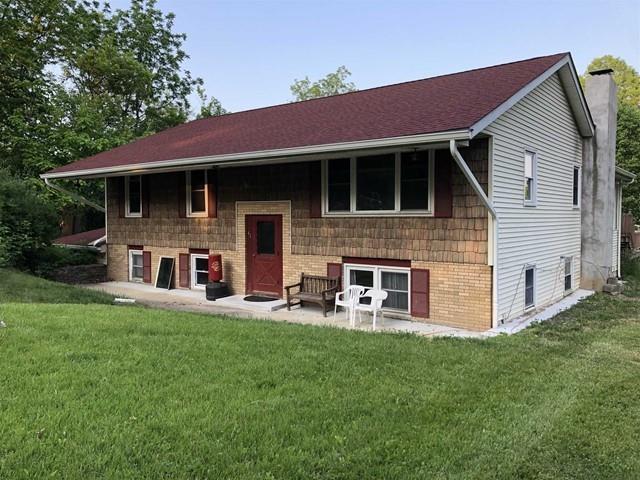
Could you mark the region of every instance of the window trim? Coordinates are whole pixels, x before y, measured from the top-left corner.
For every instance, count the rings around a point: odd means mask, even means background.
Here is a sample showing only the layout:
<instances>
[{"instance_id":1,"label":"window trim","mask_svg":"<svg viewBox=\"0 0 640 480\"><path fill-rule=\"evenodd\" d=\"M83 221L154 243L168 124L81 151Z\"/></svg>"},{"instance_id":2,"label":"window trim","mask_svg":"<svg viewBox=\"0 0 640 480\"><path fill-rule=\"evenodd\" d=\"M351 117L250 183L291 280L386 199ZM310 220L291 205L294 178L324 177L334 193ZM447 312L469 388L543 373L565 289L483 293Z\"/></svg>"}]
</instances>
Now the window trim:
<instances>
[{"instance_id":1,"label":"window trim","mask_svg":"<svg viewBox=\"0 0 640 480\"><path fill-rule=\"evenodd\" d=\"M573 257L569 256L564 258L563 270L564 292L567 293L573 291L573 276L574 270L573 261ZM571 283L568 289L566 287L566 283L567 277L571 277ZM566 272L566 268L568 264L570 269L568 275Z\"/></svg>"},{"instance_id":2,"label":"window trim","mask_svg":"<svg viewBox=\"0 0 640 480\"><path fill-rule=\"evenodd\" d=\"M581 166L575 164L572 171L572 181L571 185L572 187L571 191L572 199L572 205L574 209L581 209L581 194L582 190L581 186L582 180L582 175ZM575 178L575 174L576 170L578 172L577 183L578 181L577 190L577 203L573 201L573 182Z\"/></svg>"},{"instance_id":3,"label":"window trim","mask_svg":"<svg viewBox=\"0 0 640 480\"><path fill-rule=\"evenodd\" d=\"M192 194L191 177L192 170L187 170L185 176L186 186L186 204L186 216L194 218L203 217L208 217L209 207L209 196L208 173L207 169L199 169L195 171L204 171L204 186L205 206L205 210L200 212L193 212L192 209L191 192Z\"/></svg>"},{"instance_id":4,"label":"window trim","mask_svg":"<svg viewBox=\"0 0 640 480\"><path fill-rule=\"evenodd\" d=\"M531 148L525 148L523 152L523 198L523 202L524 206L531 207L535 207L537 204L537 195L538 177L537 173L538 155L536 150ZM525 171L526 163L526 158L527 154L531 154L532 158L532 181L531 198L527 199L525 196L524 185L527 178Z\"/></svg>"},{"instance_id":5,"label":"window trim","mask_svg":"<svg viewBox=\"0 0 640 480\"><path fill-rule=\"evenodd\" d=\"M202 270L196 271L196 259L204 259L209 260L209 255L204 254L200 254L190 253L190 285L191 289L205 290L207 284L198 284L196 280L197 280L197 271L202 272ZM208 267L206 271L208 275Z\"/></svg>"},{"instance_id":6,"label":"window trim","mask_svg":"<svg viewBox=\"0 0 640 480\"><path fill-rule=\"evenodd\" d=\"M434 216L434 208L435 194L434 190L435 158L435 149L428 149L428 210L401 210L401 153L410 153L414 150L409 150L389 152L364 152L351 157L338 156L334 159L348 158L350 162L350 211L329 212L328 171L328 164L331 158L322 160L321 177L322 190L321 199L323 217L381 217L392 216L417 217ZM394 210L356 210L357 192L357 159L374 155L387 155L392 153L395 157L394 172Z\"/></svg>"},{"instance_id":7,"label":"window trim","mask_svg":"<svg viewBox=\"0 0 640 480\"><path fill-rule=\"evenodd\" d=\"M411 315L411 267L397 267L382 265L378 265L355 263L345 263L343 266L343 272L344 286L345 290L350 284L350 279L349 272L352 270L360 270L373 272L374 286L369 288L381 289L382 275L383 272L404 273L407 275L407 302L408 300L407 310L396 309L387 307L383 308L383 312L397 313L407 315Z\"/></svg>"},{"instance_id":8,"label":"window trim","mask_svg":"<svg viewBox=\"0 0 640 480\"><path fill-rule=\"evenodd\" d=\"M124 176L125 186L125 218L141 218L143 209L142 186L142 175L134 175L132 176ZM133 177L138 177L139 181L139 197L140 199L139 212L131 212L130 197L130 179Z\"/></svg>"},{"instance_id":9,"label":"window trim","mask_svg":"<svg viewBox=\"0 0 640 480\"><path fill-rule=\"evenodd\" d=\"M130 282L140 283L144 283L144 259L143 250L133 249L128 250L128 260L129 258L128 267L129 273L128 277ZM139 255L142 259L142 276L138 278L133 277L133 255Z\"/></svg>"},{"instance_id":10,"label":"window trim","mask_svg":"<svg viewBox=\"0 0 640 480\"><path fill-rule=\"evenodd\" d=\"M537 270L535 265L531 264L526 264L524 270L524 292L523 290L524 298L523 296L524 304L524 311L530 311L536 307L536 297L537 291L536 286ZM532 303L529 305L526 304L526 293L527 287L526 278L526 274L529 269L533 271L532 291L533 289L532 299Z\"/></svg>"}]
</instances>

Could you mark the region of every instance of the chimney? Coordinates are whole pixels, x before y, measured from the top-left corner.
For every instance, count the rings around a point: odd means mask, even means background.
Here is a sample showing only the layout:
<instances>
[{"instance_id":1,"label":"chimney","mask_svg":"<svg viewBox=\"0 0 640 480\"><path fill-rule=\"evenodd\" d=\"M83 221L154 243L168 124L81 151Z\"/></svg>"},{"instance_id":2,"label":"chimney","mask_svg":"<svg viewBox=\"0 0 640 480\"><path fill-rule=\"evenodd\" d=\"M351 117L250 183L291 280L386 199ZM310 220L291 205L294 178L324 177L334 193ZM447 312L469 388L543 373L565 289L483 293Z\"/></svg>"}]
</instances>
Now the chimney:
<instances>
[{"instance_id":1,"label":"chimney","mask_svg":"<svg viewBox=\"0 0 640 480\"><path fill-rule=\"evenodd\" d=\"M594 137L583 139L583 154L581 212L582 220L582 256L581 287L600 291L608 278L615 275L613 268L613 233L615 226L615 156L616 148L617 88L612 76L613 70L604 69L591 72L586 78L585 95L596 128Z\"/></svg>"}]
</instances>

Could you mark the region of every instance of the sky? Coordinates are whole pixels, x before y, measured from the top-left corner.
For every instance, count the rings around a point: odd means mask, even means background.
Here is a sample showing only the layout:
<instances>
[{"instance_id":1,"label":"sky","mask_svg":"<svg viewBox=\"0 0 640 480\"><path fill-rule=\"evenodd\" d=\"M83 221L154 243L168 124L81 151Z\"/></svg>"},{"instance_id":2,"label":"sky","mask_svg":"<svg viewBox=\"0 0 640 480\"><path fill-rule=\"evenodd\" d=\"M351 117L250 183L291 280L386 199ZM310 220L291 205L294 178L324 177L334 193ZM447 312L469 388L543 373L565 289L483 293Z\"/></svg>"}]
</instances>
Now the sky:
<instances>
[{"instance_id":1,"label":"sky","mask_svg":"<svg viewBox=\"0 0 640 480\"><path fill-rule=\"evenodd\" d=\"M350 79L360 89L417 79L566 51L571 52L578 72L582 73L593 58L606 54L618 55L640 71L640 0L592 1L586 0L528 1L478 1L357 0L327 1L281 0L277 1L255 0L159 0L157 5L162 11L175 13L175 31L188 35L183 47L190 57L185 66L195 76L203 78L207 93L218 98L226 109L234 112L292 101L290 86L294 80L308 76L313 81L344 65L353 73ZM128 6L128 0L110 0L113 9ZM193 109L199 107L195 97Z\"/></svg>"}]
</instances>

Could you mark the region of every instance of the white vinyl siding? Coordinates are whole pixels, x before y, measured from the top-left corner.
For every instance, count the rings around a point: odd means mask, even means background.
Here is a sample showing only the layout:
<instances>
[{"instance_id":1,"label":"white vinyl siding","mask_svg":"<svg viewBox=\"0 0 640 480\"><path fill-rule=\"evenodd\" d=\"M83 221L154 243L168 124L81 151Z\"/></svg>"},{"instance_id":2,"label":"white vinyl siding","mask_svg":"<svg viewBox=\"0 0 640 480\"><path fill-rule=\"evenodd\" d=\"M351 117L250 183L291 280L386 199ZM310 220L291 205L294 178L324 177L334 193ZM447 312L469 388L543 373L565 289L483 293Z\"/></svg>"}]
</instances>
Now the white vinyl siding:
<instances>
[{"instance_id":1,"label":"white vinyl siding","mask_svg":"<svg viewBox=\"0 0 640 480\"><path fill-rule=\"evenodd\" d=\"M565 257L573 257L572 281L574 289L580 284L581 211L573 206L573 168L582 164L582 141L558 76L553 75L484 130L493 137L492 198L499 218L498 249L498 320L509 320L523 314L525 310L524 286L525 265L535 265L535 307L539 308L559 300L566 294L564 287ZM535 209L523 205L524 151L534 151L536 155L536 182Z\"/></svg>"}]
</instances>

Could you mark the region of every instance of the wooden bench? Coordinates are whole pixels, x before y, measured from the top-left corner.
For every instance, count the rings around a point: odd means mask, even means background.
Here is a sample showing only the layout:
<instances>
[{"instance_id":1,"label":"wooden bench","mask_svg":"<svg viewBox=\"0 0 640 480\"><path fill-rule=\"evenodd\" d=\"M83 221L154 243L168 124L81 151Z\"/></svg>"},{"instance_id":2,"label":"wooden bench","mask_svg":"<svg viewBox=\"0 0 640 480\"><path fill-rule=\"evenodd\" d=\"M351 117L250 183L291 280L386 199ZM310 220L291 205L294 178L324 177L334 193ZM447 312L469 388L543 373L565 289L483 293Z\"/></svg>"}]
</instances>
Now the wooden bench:
<instances>
[{"instance_id":1,"label":"wooden bench","mask_svg":"<svg viewBox=\"0 0 640 480\"><path fill-rule=\"evenodd\" d=\"M323 315L326 317L327 308L333 306L339 286L339 277L329 277L309 275L302 273L301 275L300 282L285 287L286 292L287 310L291 310L291 306L298 305L302 306L304 301L317 304L322 307ZM298 292L292 294L290 289L298 288ZM293 303L296 299L298 303Z\"/></svg>"}]
</instances>

